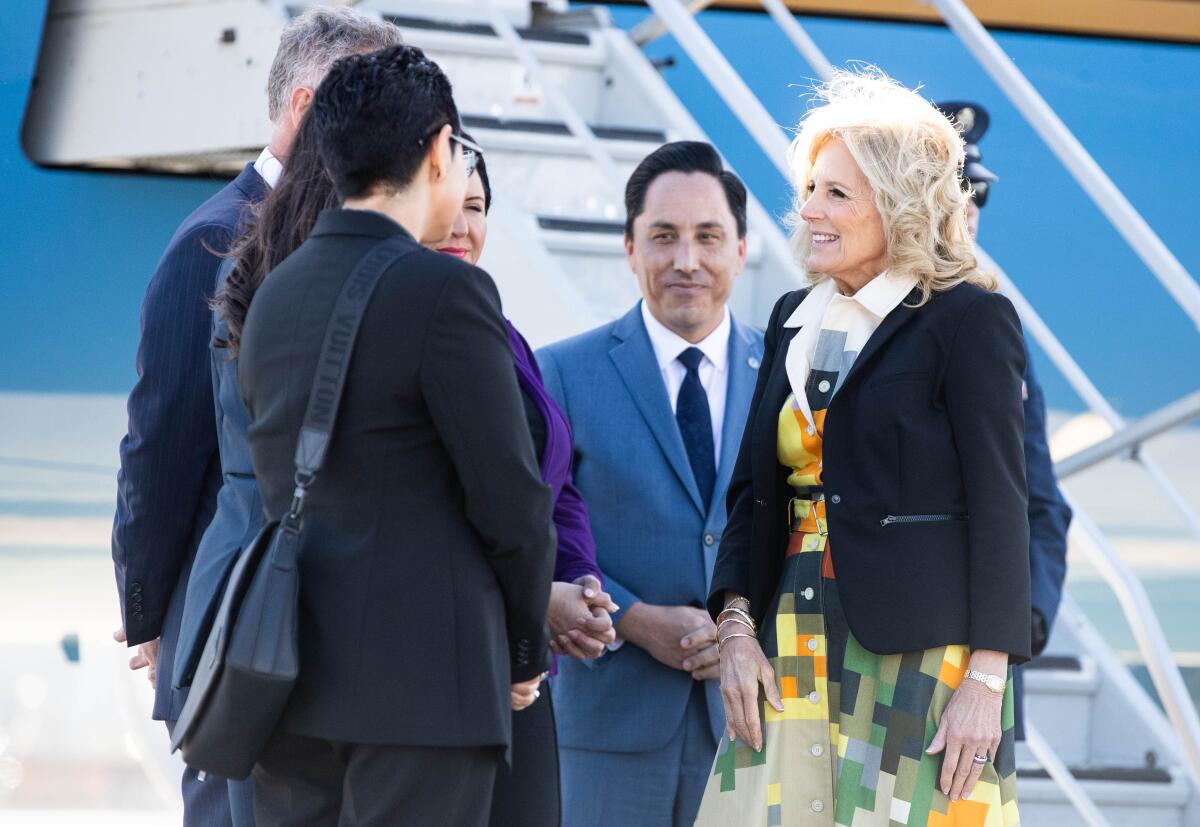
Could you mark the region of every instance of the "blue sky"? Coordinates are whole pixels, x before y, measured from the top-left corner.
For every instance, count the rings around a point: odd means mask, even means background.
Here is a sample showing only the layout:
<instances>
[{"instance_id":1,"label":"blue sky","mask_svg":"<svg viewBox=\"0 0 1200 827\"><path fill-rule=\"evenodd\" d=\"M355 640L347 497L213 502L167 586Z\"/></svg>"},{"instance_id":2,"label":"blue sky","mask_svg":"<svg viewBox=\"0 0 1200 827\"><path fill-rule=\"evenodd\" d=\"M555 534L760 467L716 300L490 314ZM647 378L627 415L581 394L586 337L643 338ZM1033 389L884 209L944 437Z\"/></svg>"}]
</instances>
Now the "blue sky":
<instances>
[{"instance_id":1,"label":"blue sky","mask_svg":"<svg viewBox=\"0 0 1200 827\"><path fill-rule=\"evenodd\" d=\"M974 98L991 110L992 127L982 146L986 164L1001 175L986 210L981 239L1124 415L1140 415L1195 389L1200 375L1200 335L973 60L946 30L930 26L807 18L808 31L836 64L856 59L875 63L908 85L922 84L930 98ZM124 393L132 386L140 301L153 266L177 223L220 184L201 180L40 170L25 159L19 144L20 121L35 58L45 0L29 0L0 15L0 168L4 183L4 231L0 236L0 317L9 335L0 369L0 390ZM1199 168L1200 51L1198 47L1002 33L1000 42L1190 271L1200 272L1194 171ZM709 11L699 19L781 125L794 124L802 111L801 88L812 74L767 16L758 14ZM765 205L778 214L787 206L787 186L679 48L666 37L649 47L650 56L677 58L665 77ZM1037 363L1052 408L1080 409L1080 402L1040 354ZM614 18L625 27L645 15L639 8L613 8Z\"/></svg>"}]
</instances>

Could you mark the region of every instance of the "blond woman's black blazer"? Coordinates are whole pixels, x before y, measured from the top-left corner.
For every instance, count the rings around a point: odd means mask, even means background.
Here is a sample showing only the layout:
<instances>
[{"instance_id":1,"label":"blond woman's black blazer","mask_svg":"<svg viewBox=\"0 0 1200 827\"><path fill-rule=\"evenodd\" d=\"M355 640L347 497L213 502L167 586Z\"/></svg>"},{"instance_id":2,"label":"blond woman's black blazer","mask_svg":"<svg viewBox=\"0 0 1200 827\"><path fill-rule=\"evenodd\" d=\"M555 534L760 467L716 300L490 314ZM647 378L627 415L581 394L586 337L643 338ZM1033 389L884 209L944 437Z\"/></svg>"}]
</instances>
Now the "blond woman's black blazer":
<instances>
[{"instance_id":1,"label":"blond woman's black blazer","mask_svg":"<svg viewBox=\"0 0 1200 827\"><path fill-rule=\"evenodd\" d=\"M917 289L882 322L865 346L828 409L823 440L824 482L831 550L839 592L851 632L871 652L889 654L955 644L1007 652L1015 664L1030 657L1030 570L1021 383L1025 360L1020 323L1009 300L969 283L936 294L920 308ZM792 493L777 457L777 416L791 389L784 365L787 349L798 328L782 327L808 291L785 294L774 307L765 339L764 359L728 495L729 519L715 566L709 608L715 615L727 589L748 596L756 619L761 623L777 588L787 543L786 505Z\"/></svg>"}]
</instances>

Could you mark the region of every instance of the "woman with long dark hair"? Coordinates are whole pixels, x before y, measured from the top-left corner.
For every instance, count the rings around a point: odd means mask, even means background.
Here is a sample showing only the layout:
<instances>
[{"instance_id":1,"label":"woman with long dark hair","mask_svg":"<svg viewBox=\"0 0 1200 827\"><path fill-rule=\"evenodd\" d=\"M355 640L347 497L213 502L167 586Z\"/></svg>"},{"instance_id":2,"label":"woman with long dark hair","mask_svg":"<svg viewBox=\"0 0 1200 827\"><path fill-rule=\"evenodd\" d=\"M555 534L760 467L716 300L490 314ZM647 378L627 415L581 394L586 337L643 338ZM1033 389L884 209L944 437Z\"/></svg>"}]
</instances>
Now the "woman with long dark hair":
<instances>
[{"instance_id":1,"label":"woman with long dark hair","mask_svg":"<svg viewBox=\"0 0 1200 827\"><path fill-rule=\"evenodd\" d=\"M338 205L336 196L320 164L311 119L304 118L289 150L286 173L264 201L250 208L252 216L244 234L235 241L220 272L212 305L214 313L210 356L222 477L216 510L198 546L190 577L173 678L176 686L189 686L223 590L212 586L224 582L240 550L254 538L264 523L262 503L252 469L247 430L250 422L237 382L237 358L241 330L253 296L270 271L304 240L322 210Z\"/></svg>"}]
</instances>

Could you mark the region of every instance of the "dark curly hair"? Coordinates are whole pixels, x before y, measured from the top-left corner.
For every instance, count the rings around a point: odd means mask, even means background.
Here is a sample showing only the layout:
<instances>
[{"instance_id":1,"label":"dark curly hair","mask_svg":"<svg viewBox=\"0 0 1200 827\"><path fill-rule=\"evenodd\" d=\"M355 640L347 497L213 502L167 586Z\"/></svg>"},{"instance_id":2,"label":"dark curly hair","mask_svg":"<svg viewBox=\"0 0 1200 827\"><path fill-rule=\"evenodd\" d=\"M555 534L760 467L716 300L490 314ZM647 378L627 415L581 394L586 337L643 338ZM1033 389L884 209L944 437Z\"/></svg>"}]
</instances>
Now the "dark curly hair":
<instances>
[{"instance_id":1,"label":"dark curly hair","mask_svg":"<svg viewBox=\"0 0 1200 827\"><path fill-rule=\"evenodd\" d=\"M365 197L380 186L397 192L408 187L427 154L429 139L448 124L456 133L462 127L449 80L438 65L413 46L400 45L367 54L349 56L336 62L317 90L310 113L316 124L321 156L338 193L345 199Z\"/></svg>"},{"instance_id":2,"label":"dark curly hair","mask_svg":"<svg viewBox=\"0 0 1200 827\"><path fill-rule=\"evenodd\" d=\"M318 151L315 128L307 116L302 121L288 153L284 176L264 201L251 207L246 230L227 255L236 261L230 275L219 287L211 303L213 308L226 322L229 336L216 344L227 349L231 358L237 358L241 332L252 299L269 272L294 251L308 236L322 211L339 206L340 201ZM485 215L492 203L492 192L485 162L481 155L474 170L483 184ZM464 131L463 136L473 141L473 137Z\"/></svg>"},{"instance_id":3,"label":"dark curly hair","mask_svg":"<svg viewBox=\"0 0 1200 827\"><path fill-rule=\"evenodd\" d=\"M228 325L228 337L215 344L227 348L230 358L237 358L242 328L253 297L269 272L293 252L308 236L323 210L339 206L340 201L319 154L315 125L307 114L303 119L290 146L281 179L264 200L251 208L246 231L227 254L235 263L230 275L218 288L211 305Z\"/></svg>"}]
</instances>

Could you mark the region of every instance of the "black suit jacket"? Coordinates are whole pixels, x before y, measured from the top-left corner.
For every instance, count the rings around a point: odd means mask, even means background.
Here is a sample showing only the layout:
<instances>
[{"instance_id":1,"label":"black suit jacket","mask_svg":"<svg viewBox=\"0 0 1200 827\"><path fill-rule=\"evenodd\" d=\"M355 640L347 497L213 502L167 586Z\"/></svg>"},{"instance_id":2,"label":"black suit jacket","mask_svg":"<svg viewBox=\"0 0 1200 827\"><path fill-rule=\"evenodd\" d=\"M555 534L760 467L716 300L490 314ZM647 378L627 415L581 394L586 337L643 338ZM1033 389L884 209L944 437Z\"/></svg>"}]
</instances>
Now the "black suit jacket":
<instances>
[{"instance_id":1,"label":"black suit jacket","mask_svg":"<svg viewBox=\"0 0 1200 827\"><path fill-rule=\"evenodd\" d=\"M484 271L418 245L399 225L377 212L332 209L321 216L308 240L268 276L253 302L244 327L238 377L252 421L249 434L253 464L268 517L279 518L292 501L295 448L327 322L342 285L360 259L381 240L402 234L412 246L383 276L363 319L325 465L310 490L305 512L305 550L301 558L301 673L282 726L291 733L354 743L462 746L509 743L511 722L510 684L534 677L548 666L546 617L555 551L551 493L539 475L495 285Z\"/></svg>"},{"instance_id":2,"label":"black suit jacket","mask_svg":"<svg viewBox=\"0 0 1200 827\"><path fill-rule=\"evenodd\" d=\"M112 549L124 625L130 646L160 638L158 670L165 678L158 683L153 717L175 719L182 708L184 693L172 690L172 662L188 573L198 542L213 514L221 481L209 356L212 315L208 305L221 261L219 253L230 247L248 204L263 199L268 186L249 163L240 175L194 211L178 228L156 269L143 301L137 363L138 379L128 399L128 430L120 445L120 467Z\"/></svg>"},{"instance_id":3,"label":"black suit jacket","mask_svg":"<svg viewBox=\"0 0 1200 827\"><path fill-rule=\"evenodd\" d=\"M1009 300L970 284L936 293L925 306L911 307L920 297L917 289L888 316L868 341L828 409L823 440L823 477L833 562L847 621L856 638L870 651L887 654L955 644L1007 652L1015 663L1030 658L1029 538L1023 444L1021 380L1025 360L1020 325ZM797 328L782 327L807 291L786 294L775 306L766 335L764 360L728 496L729 521L714 572L709 608L719 612L726 589L748 596L757 619L761 621L777 587L787 542L786 504L792 493L777 457L777 416L791 390L784 357ZM888 516L949 515L952 520L889 522Z\"/></svg>"}]
</instances>

